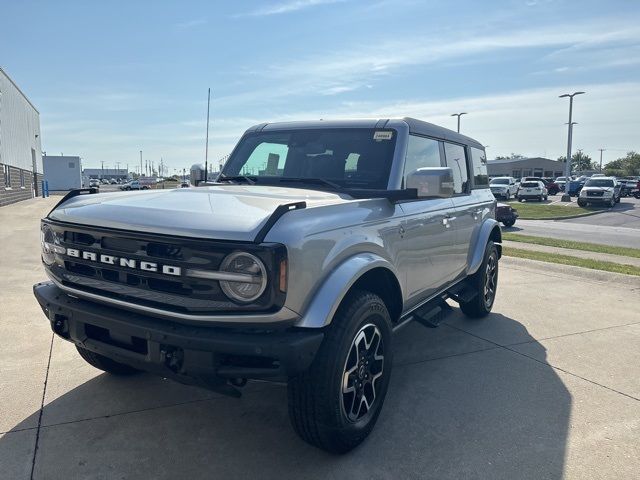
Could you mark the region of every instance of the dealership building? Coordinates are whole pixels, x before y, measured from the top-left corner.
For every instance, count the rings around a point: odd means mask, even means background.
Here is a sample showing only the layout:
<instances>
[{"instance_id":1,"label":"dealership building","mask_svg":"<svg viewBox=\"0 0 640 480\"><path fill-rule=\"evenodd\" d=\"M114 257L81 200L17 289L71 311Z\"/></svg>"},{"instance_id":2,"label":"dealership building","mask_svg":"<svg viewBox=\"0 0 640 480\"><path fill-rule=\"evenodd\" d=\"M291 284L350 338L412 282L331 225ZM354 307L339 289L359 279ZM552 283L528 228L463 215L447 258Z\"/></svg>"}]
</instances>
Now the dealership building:
<instances>
[{"instance_id":1,"label":"dealership building","mask_svg":"<svg viewBox=\"0 0 640 480\"><path fill-rule=\"evenodd\" d=\"M0 168L2 172L0 179L0 207L37 196L40 191L40 183L43 178L43 169L41 153L41 141L39 112L26 96L4 70L0 67Z\"/></svg>"},{"instance_id":2,"label":"dealership building","mask_svg":"<svg viewBox=\"0 0 640 480\"><path fill-rule=\"evenodd\" d=\"M539 157L531 158L514 158L495 160L489 160L487 163L487 171L490 178L505 176L513 177L517 179L530 176L556 178L564 175L565 162Z\"/></svg>"}]
</instances>

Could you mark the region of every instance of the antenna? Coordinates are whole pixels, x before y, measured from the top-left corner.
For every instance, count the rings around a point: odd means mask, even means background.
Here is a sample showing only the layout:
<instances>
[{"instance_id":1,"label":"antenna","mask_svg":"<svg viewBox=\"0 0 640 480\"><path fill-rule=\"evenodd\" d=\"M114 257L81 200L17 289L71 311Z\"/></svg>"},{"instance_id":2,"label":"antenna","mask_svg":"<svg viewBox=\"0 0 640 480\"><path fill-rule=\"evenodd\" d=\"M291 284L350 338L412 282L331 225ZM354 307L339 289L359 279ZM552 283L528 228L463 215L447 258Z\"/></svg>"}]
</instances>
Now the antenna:
<instances>
[{"instance_id":1,"label":"antenna","mask_svg":"<svg viewBox=\"0 0 640 480\"><path fill-rule=\"evenodd\" d=\"M208 147L209 129L209 125L210 103L210 88L208 88L208 92L207 113L206 138L205 155L205 179L204 177L205 182L207 181L208 169Z\"/></svg>"}]
</instances>

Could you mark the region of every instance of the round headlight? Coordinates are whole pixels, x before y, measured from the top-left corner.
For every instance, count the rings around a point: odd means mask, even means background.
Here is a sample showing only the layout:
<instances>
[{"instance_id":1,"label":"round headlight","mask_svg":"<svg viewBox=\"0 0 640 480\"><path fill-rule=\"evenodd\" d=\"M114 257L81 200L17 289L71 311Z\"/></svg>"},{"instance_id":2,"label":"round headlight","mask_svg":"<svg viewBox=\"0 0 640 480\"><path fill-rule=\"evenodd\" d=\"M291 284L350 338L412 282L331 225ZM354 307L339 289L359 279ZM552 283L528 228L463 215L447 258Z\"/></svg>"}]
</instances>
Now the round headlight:
<instances>
[{"instance_id":1,"label":"round headlight","mask_svg":"<svg viewBox=\"0 0 640 480\"><path fill-rule=\"evenodd\" d=\"M41 240L42 258L43 262L47 265L52 265L55 261L55 252L54 248L55 242L55 238L53 230L46 224L42 226L41 233Z\"/></svg>"},{"instance_id":2,"label":"round headlight","mask_svg":"<svg viewBox=\"0 0 640 480\"><path fill-rule=\"evenodd\" d=\"M254 255L244 252L234 252L227 256L221 264L220 271L231 274L224 280L220 280L220 285L226 296L235 301L243 303L251 302L260 297L266 288L267 284L267 271L262 261Z\"/></svg>"}]
</instances>

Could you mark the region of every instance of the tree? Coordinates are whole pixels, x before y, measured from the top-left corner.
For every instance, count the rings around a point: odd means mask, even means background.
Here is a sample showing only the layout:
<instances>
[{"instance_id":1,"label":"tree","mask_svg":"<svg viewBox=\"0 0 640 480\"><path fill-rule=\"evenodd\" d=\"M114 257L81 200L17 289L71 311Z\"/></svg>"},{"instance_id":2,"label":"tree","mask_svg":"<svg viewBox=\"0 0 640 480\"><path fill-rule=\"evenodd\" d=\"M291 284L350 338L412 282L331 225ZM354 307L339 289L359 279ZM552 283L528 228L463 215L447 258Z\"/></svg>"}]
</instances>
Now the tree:
<instances>
[{"instance_id":1,"label":"tree","mask_svg":"<svg viewBox=\"0 0 640 480\"><path fill-rule=\"evenodd\" d=\"M498 156L494 159L496 160L511 159L520 159L525 158L523 155L514 153L512 153L508 156Z\"/></svg>"},{"instance_id":2,"label":"tree","mask_svg":"<svg viewBox=\"0 0 640 480\"><path fill-rule=\"evenodd\" d=\"M640 153L629 151L625 157L619 158L606 164L604 170L607 175L624 176L636 176L640 175Z\"/></svg>"},{"instance_id":3,"label":"tree","mask_svg":"<svg viewBox=\"0 0 640 480\"><path fill-rule=\"evenodd\" d=\"M578 150L577 152L572 155L571 168L571 172L577 171L592 170L596 169L596 166L589 155L585 154L582 150ZM557 161L566 162L566 156L560 156Z\"/></svg>"}]
</instances>

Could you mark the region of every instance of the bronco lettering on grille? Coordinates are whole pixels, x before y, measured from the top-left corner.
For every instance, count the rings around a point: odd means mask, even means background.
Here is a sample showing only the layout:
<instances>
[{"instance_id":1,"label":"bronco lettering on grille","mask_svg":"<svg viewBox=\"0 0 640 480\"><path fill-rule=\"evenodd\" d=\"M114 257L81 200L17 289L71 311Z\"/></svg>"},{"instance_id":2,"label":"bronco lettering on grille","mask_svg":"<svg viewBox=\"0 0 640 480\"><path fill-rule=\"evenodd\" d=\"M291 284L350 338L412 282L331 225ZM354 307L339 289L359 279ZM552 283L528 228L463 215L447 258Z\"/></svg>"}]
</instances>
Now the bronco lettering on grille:
<instances>
[{"instance_id":1,"label":"bronco lettering on grille","mask_svg":"<svg viewBox=\"0 0 640 480\"><path fill-rule=\"evenodd\" d=\"M128 258L102 254L98 254L94 252L87 251L83 251L73 248L66 248L66 255L70 257L83 259L94 262L140 270L145 271L160 273L168 275L177 276L181 276L181 267L168 265L160 265L156 262L142 261Z\"/></svg>"}]
</instances>

